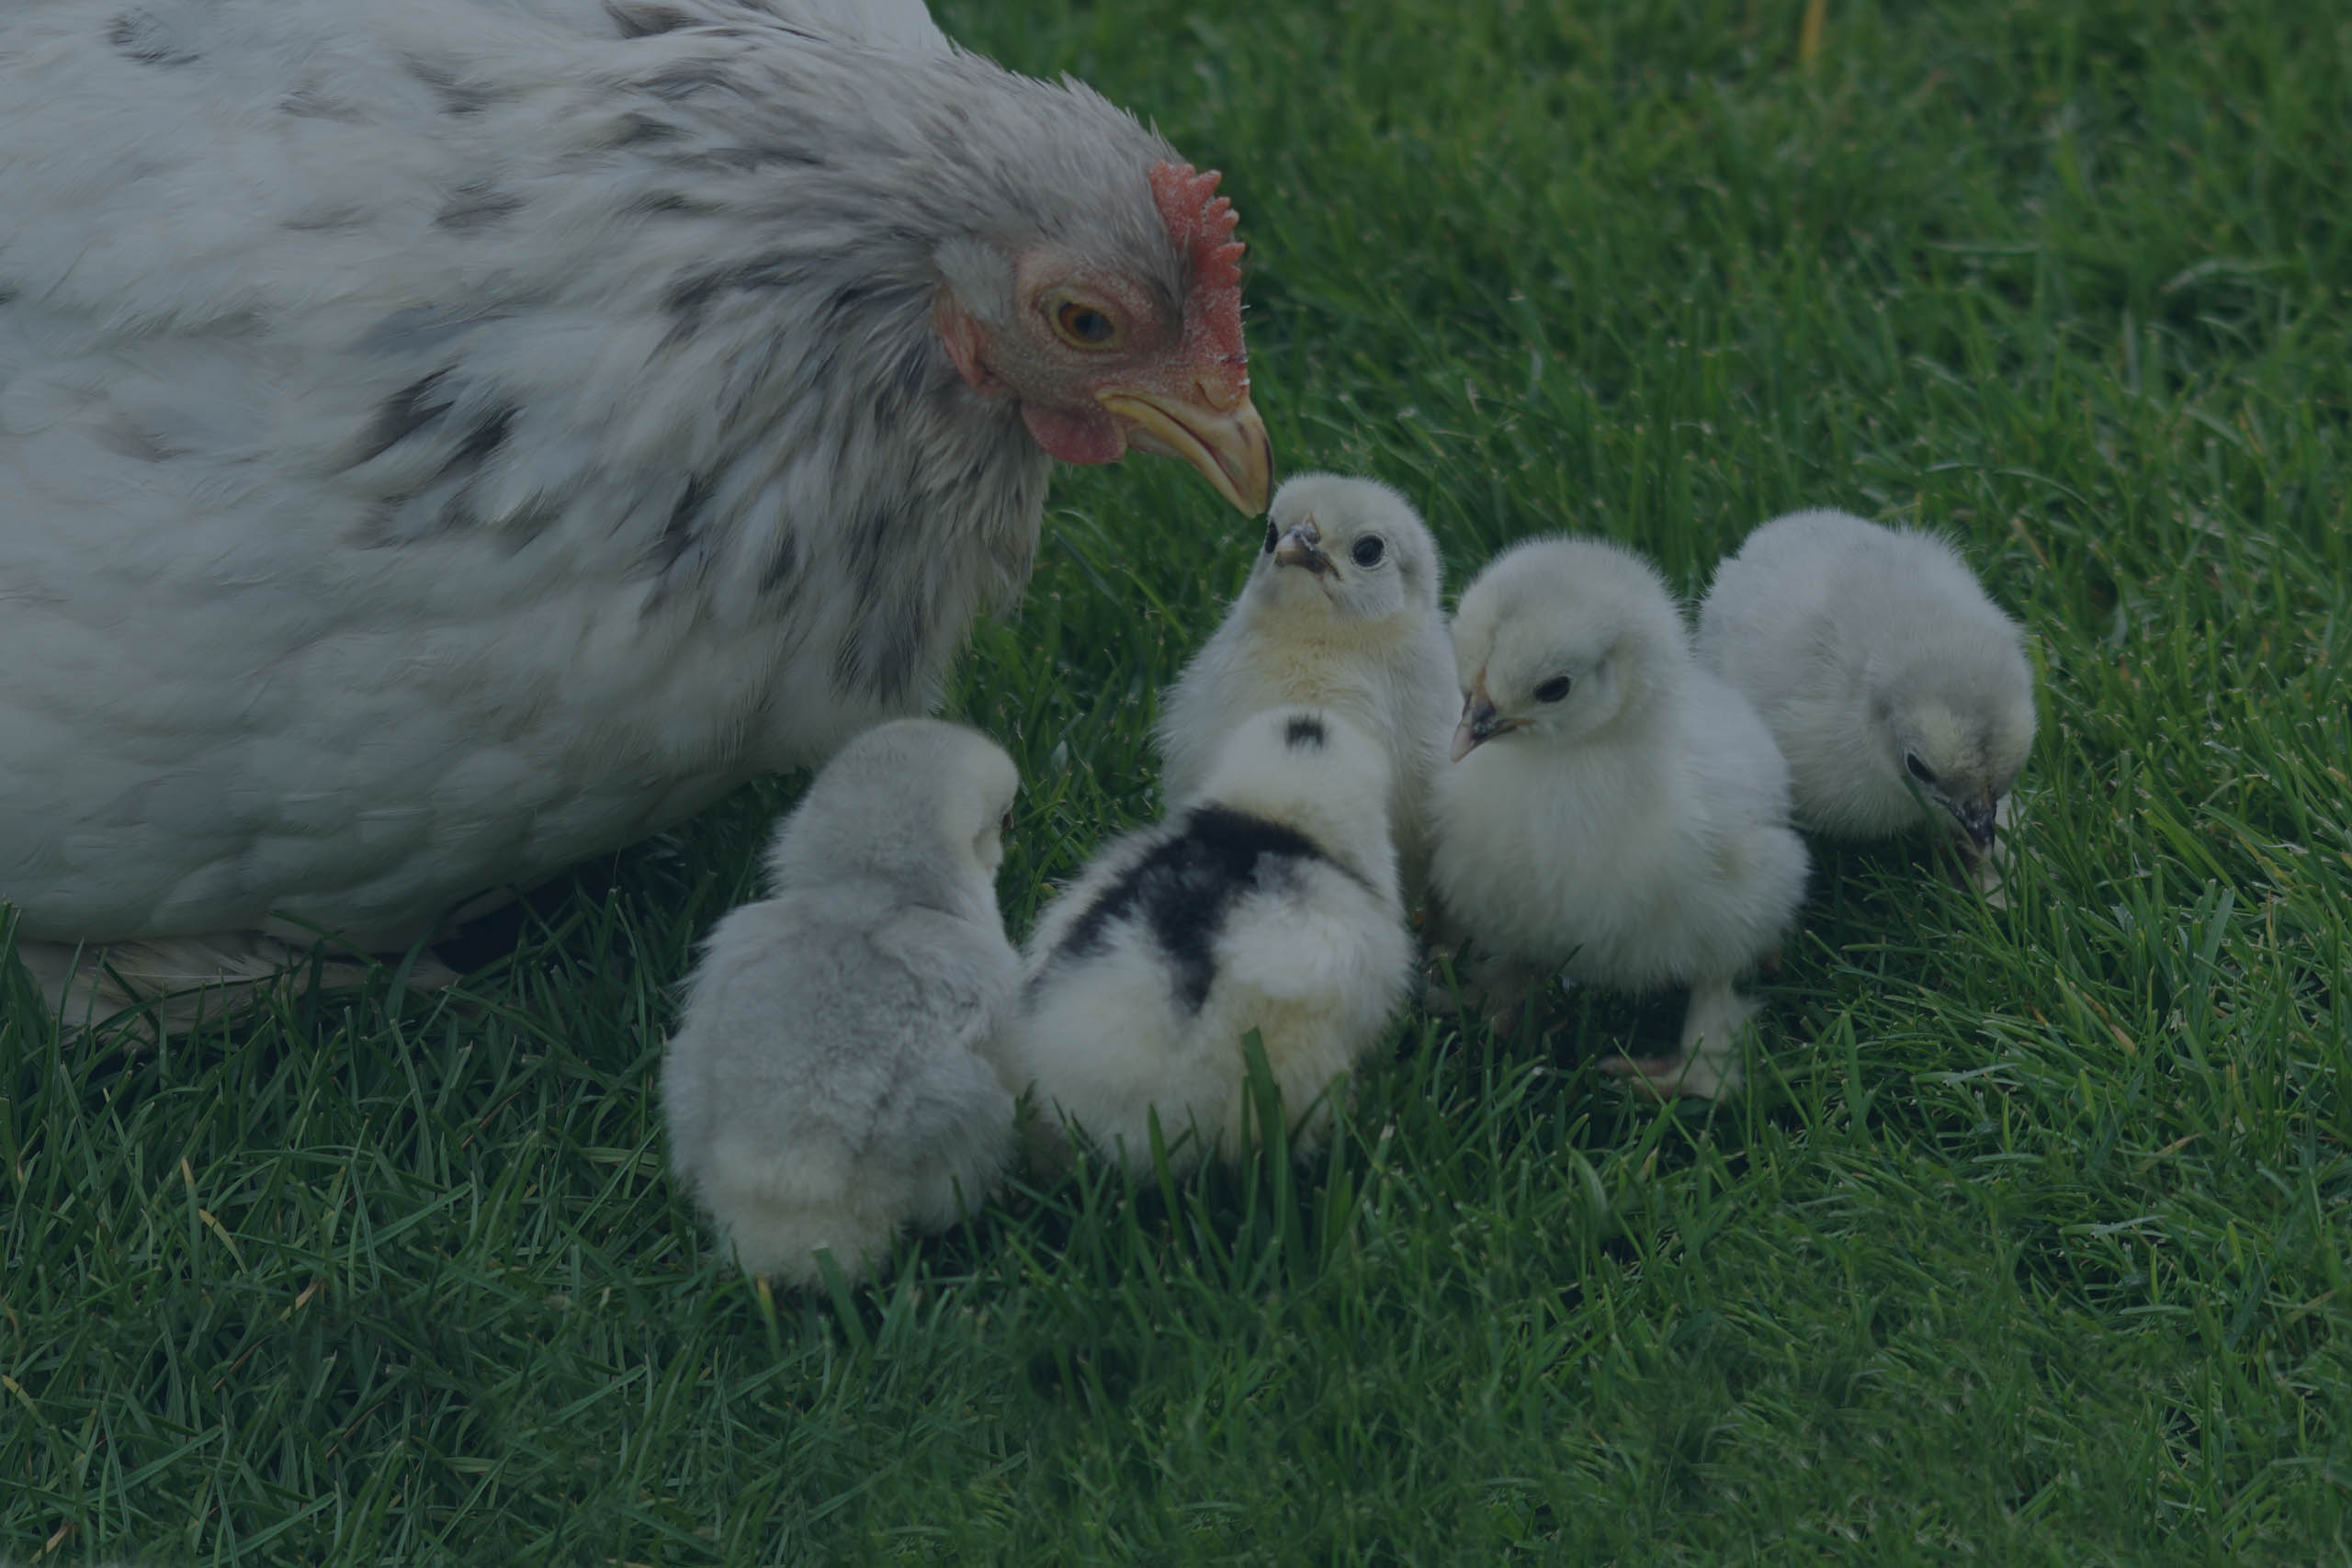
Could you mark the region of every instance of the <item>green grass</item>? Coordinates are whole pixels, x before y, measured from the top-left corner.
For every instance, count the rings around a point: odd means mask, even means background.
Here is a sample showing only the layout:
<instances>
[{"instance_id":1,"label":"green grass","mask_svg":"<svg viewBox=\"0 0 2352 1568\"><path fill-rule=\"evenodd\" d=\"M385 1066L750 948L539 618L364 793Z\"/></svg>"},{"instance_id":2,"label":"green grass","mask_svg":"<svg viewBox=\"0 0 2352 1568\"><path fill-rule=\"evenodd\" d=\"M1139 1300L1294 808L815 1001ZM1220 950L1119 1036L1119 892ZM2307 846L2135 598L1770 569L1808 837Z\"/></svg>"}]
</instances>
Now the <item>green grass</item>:
<instances>
[{"instance_id":1,"label":"green grass","mask_svg":"<svg viewBox=\"0 0 2352 1568\"><path fill-rule=\"evenodd\" d=\"M1016 1190L867 1293L773 1301L713 1265L664 1171L654 1080L673 987L791 788L760 788L579 886L460 996L319 998L138 1057L54 1036L25 996L0 1004L0 1557L217 1563L1355 1562L2195 1564L2352 1563L2352 174L2346 160L2352 14L2327 0L1833 5L1816 67L1799 68L1797 1L1038 5L966 4L945 7L960 36L1028 71L1076 71L1223 168L1246 219L1256 376L1283 462L1372 471L1425 504L1458 582L1505 539L1566 526L1635 542L1687 588L1756 521L1805 502L1947 525L2030 629L2044 701L2014 907L1988 912L1911 847L1825 852L1772 1001L1753 1095L1713 1110L1630 1107L1589 1065L1627 1033L1671 1028L1671 1007L1580 999L1532 1041L1407 1019L1326 1156L1137 1190L1099 1172ZM1037 579L1019 619L979 635L955 705L1012 749L1029 783L1001 891L1014 932L1097 840L1151 814L1151 694L1211 628L1254 536L1172 464L1060 478Z\"/></svg>"}]
</instances>

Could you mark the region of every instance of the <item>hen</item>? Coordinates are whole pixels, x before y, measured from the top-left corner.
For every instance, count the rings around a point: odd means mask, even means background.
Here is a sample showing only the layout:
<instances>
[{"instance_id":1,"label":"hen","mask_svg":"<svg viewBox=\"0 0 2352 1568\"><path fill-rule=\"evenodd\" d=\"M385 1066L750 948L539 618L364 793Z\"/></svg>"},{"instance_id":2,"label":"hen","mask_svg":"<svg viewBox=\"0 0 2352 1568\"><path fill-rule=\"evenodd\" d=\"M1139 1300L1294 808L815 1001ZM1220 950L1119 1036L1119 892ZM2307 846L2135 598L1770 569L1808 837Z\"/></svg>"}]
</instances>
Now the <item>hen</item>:
<instances>
[{"instance_id":1,"label":"hen","mask_svg":"<svg viewBox=\"0 0 2352 1568\"><path fill-rule=\"evenodd\" d=\"M1248 389L1232 209L1156 134L1079 84L1028 80L948 45L915 0L12 0L0 25L0 898L19 908L22 951L54 999L71 978L75 943L117 943L98 1006L158 986L267 968L322 931L361 952L404 948L467 909L675 821L757 773L818 761L865 726L923 707L977 612L1016 597L1030 570L1051 462L1109 463L1130 448L1180 456L1248 513L1264 509L1270 455Z\"/></svg>"}]
</instances>

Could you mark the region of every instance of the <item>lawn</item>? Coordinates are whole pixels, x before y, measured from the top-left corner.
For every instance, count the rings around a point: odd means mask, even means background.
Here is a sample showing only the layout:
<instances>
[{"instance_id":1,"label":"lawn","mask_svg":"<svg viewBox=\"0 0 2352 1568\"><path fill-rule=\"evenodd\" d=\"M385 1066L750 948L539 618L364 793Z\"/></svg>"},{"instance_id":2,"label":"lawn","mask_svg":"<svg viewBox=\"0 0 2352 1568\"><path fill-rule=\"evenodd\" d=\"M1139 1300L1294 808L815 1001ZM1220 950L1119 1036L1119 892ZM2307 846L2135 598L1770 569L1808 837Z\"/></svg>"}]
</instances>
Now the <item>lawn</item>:
<instances>
[{"instance_id":1,"label":"lawn","mask_svg":"<svg viewBox=\"0 0 2352 1568\"><path fill-rule=\"evenodd\" d=\"M2010 908L1988 910L1917 844L1821 852L1744 1100L1660 1111L1626 1102L1593 1058L1674 1029L1679 1002L1567 998L1532 1038L1408 1016L1323 1156L1137 1189L1100 1171L1023 1184L871 1292L772 1299L714 1263L665 1171L655 1080L674 986L798 781L765 785L576 878L456 994L314 998L139 1055L54 1033L21 988L0 1003L0 1559L253 1564L960 1562L2321 1564L2352 1562L2352 13L2329 0L1832 2L1808 62L1798 0L957 4L942 17L968 42L1031 73L1075 72L1227 173L1250 243L1253 366L1281 463L1373 472L1424 505L1458 584L1505 540L1567 527L1641 546L1688 592L1755 522L1805 503L1950 528L2030 634L2043 704ZM1001 890L1014 935L1099 840L1153 815L1153 694L1213 627L1257 536L1172 463L1057 478L1037 576L1018 616L981 629L950 705L1012 749L1028 782Z\"/></svg>"}]
</instances>

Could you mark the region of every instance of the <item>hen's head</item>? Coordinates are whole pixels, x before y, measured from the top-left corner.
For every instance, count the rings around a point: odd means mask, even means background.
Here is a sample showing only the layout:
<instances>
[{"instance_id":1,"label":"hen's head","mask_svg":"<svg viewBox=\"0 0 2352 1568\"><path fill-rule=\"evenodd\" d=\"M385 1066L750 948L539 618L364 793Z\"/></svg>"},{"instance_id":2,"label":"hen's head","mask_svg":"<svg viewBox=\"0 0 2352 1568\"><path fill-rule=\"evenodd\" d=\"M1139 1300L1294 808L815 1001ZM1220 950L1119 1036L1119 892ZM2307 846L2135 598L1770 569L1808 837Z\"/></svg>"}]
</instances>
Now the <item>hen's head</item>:
<instances>
[{"instance_id":1,"label":"hen's head","mask_svg":"<svg viewBox=\"0 0 2352 1568\"><path fill-rule=\"evenodd\" d=\"M1265 428L1251 402L1240 316L1238 219L1229 199L1215 194L1220 175L1169 160L1151 164L1139 190L1119 190L1081 216L1063 214L1061 202L1009 205L1007 221L947 243L937 257L943 281L932 310L934 329L967 384L984 395L1016 399L1023 423L1039 446L1058 460L1084 464L1112 463L1131 449L1180 457L1196 468L1225 498L1252 516L1266 510L1272 459Z\"/></svg>"}]
</instances>

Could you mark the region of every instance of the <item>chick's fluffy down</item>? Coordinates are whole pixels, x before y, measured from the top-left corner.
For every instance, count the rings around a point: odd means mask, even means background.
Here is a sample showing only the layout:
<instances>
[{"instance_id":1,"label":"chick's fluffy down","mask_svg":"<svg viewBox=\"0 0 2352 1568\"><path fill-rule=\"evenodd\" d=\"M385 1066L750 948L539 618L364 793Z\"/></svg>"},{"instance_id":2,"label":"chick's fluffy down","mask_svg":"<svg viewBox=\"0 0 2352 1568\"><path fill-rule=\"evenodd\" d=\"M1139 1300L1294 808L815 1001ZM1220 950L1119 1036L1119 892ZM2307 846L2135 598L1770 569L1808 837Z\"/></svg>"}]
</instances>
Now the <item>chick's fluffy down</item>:
<instances>
[{"instance_id":1,"label":"chick's fluffy down","mask_svg":"<svg viewBox=\"0 0 2352 1568\"><path fill-rule=\"evenodd\" d=\"M662 1081L675 1170L745 1269L800 1286L820 1279L820 1248L853 1280L885 1266L899 1230L937 1231L982 1204L1003 1173L1014 1138L1012 1098L978 1051L1011 1010L1019 970L995 904L991 878L1001 855L998 829L1017 787L1012 762L986 739L948 725L910 719L866 732L829 766L777 834L768 860L775 896L731 911L715 929L689 987Z\"/></svg>"},{"instance_id":2,"label":"chick's fluffy down","mask_svg":"<svg viewBox=\"0 0 2352 1568\"><path fill-rule=\"evenodd\" d=\"M1115 841L1045 912L1028 947L1023 1008L997 1054L1008 1083L1034 1089L1032 1137L1050 1156L1065 1152L1065 1118L1094 1146L1137 1174L1152 1168L1150 1122L1155 1114L1174 1170L1186 1171L1210 1154L1231 1158L1245 1145L1245 1035L1257 1030L1299 1150L1314 1147L1329 1125L1332 1087L1379 1039L1405 991L1413 955L1397 901L1396 863L1385 824L1386 773L1378 746L1333 715L1293 708L1256 716L1234 737L1200 802L1162 824ZM1304 756L1283 744L1309 713L1326 741Z\"/></svg>"}]
</instances>

